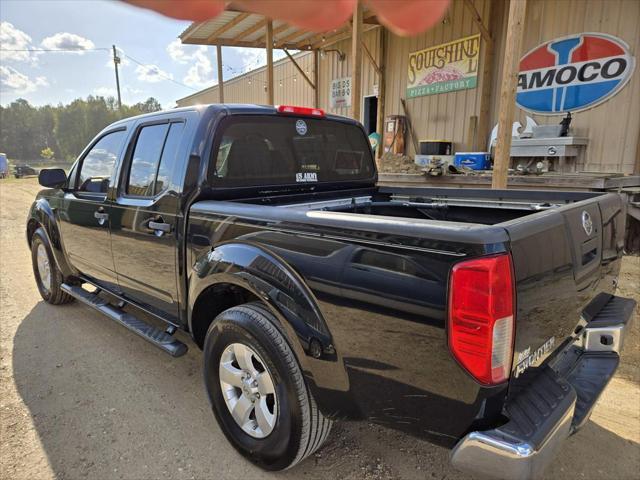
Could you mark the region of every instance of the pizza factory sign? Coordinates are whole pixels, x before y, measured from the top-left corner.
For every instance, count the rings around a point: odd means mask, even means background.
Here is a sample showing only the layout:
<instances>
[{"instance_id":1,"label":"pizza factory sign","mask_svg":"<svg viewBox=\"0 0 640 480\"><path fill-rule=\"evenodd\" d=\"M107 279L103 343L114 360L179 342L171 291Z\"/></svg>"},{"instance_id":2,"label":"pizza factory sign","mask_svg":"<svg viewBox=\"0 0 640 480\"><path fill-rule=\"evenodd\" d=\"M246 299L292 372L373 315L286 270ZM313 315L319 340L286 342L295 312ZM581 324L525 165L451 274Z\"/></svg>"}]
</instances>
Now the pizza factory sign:
<instances>
[{"instance_id":1,"label":"pizza factory sign","mask_svg":"<svg viewBox=\"0 0 640 480\"><path fill-rule=\"evenodd\" d=\"M408 62L408 79L406 91L407 98L444 93L460 90L475 88L477 84L477 78L480 44L480 33L471 36L411 53Z\"/></svg>"},{"instance_id":2,"label":"pizza factory sign","mask_svg":"<svg viewBox=\"0 0 640 480\"><path fill-rule=\"evenodd\" d=\"M546 115L561 114L569 111L574 112L591 108L613 96L625 86L634 71L635 61L625 42L613 36L600 33L582 33L549 41L533 49L521 58L516 100L518 106L527 111Z\"/></svg>"}]
</instances>

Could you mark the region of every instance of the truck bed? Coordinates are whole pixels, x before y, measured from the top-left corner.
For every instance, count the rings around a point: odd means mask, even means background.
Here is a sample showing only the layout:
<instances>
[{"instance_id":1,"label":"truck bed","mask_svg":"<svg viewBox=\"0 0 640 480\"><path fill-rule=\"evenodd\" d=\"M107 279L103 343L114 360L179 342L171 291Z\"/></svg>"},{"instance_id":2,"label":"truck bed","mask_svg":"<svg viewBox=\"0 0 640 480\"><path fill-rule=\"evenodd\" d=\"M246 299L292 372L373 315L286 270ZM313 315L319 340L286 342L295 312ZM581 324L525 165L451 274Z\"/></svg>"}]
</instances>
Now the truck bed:
<instances>
[{"instance_id":1,"label":"truck bed","mask_svg":"<svg viewBox=\"0 0 640 480\"><path fill-rule=\"evenodd\" d=\"M416 262L431 266L437 257L447 256L450 262L506 250L511 253L516 280L517 312L513 367L515 372L520 362L535 354L535 364L541 363L573 336L583 310L597 293L612 293L619 266L624 228L623 204L618 195L588 192L379 187L373 189L299 194L270 192L258 198L247 198L229 202L200 202L194 206L200 212L214 212L239 220L252 218L271 232L251 236L251 241L261 243L276 253L285 257L296 255L292 263L305 275L307 256L293 254L289 234L306 236L305 248L324 249L318 245L331 240L369 246L381 252L391 247ZM419 312L411 303L420 304L431 292L398 293L398 298L384 303L400 310ZM402 268L410 269L399 257L389 261L385 275L393 282L391 272L407 274ZM446 288L431 297L445 309ZM586 232L585 217L592 224L592 231ZM439 282L446 283L446 270ZM336 263L336 270L345 267Z\"/></svg>"},{"instance_id":2,"label":"truck bed","mask_svg":"<svg viewBox=\"0 0 640 480\"><path fill-rule=\"evenodd\" d=\"M407 218L471 224L494 225L588 199L603 195L595 192L538 191L509 190L497 191L484 189L412 188L382 187L372 192L354 192L346 197L343 192L338 194L308 195L305 201L300 201L300 196L272 196L256 199L240 200L247 203L278 206L303 210L339 212L362 215Z\"/></svg>"}]
</instances>

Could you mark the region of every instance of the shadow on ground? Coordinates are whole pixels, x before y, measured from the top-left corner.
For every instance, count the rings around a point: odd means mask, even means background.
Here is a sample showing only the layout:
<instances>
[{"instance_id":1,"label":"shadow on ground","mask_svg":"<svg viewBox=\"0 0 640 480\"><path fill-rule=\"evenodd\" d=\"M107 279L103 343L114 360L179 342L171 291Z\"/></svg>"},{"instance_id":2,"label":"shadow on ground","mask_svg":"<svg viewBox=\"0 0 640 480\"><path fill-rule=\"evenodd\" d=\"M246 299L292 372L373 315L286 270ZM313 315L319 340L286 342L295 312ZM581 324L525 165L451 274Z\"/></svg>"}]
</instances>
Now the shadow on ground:
<instances>
[{"instance_id":1,"label":"shadow on ground","mask_svg":"<svg viewBox=\"0 0 640 480\"><path fill-rule=\"evenodd\" d=\"M14 378L19 393L32 416L34 425L55 475L60 478L239 478L401 478L467 478L448 467L446 450L391 430L365 423L339 425L324 449L298 467L280 474L267 474L250 465L227 443L211 414L201 382L201 353L189 340L190 352L182 358L173 359L113 322L78 304L56 307L40 302L23 319L14 338L13 359ZM548 473L547 478L636 478L640 467L640 449L638 444L624 439L590 421L581 432L567 441Z\"/></svg>"}]
</instances>

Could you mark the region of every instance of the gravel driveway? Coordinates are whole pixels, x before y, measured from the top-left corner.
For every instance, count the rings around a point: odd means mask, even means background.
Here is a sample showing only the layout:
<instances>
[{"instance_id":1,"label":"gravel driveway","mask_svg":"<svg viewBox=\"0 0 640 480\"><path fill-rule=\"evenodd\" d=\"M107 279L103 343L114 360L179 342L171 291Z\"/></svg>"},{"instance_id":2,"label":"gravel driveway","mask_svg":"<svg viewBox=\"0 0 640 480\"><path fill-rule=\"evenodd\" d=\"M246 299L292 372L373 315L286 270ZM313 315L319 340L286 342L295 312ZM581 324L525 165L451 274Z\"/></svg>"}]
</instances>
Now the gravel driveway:
<instances>
[{"instance_id":1,"label":"gravel driveway","mask_svg":"<svg viewBox=\"0 0 640 480\"><path fill-rule=\"evenodd\" d=\"M277 474L265 474L242 459L225 440L210 411L201 382L201 353L193 344L186 356L175 360L98 313L76 303L57 308L40 300L33 278L24 232L25 217L38 187L35 179L0 180L0 478L5 479L158 479L211 479L296 478L313 479L467 478L448 466L448 451L393 430L366 423L339 423L324 448L311 458L291 470ZM636 319L633 333L625 348L624 362L585 428L565 443L545 478L638 479L640 470L640 321ZM619 294L640 296L640 257L625 257Z\"/></svg>"}]
</instances>

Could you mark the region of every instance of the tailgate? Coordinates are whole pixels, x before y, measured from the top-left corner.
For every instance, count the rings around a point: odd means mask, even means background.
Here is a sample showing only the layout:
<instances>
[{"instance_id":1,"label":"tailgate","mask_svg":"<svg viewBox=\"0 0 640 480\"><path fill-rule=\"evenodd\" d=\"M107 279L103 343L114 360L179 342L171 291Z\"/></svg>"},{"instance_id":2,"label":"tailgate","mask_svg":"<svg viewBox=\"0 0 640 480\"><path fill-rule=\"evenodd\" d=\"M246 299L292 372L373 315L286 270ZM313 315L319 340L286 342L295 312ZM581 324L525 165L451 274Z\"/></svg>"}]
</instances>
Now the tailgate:
<instances>
[{"instance_id":1,"label":"tailgate","mask_svg":"<svg viewBox=\"0 0 640 480\"><path fill-rule=\"evenodd\" d=\"M604 194L590 199L521 218L502 224L509 233L516 281L517 312L513 367L513 376L517 377L530 366L537 366L574 335L584 309L600 292L613 293L622 255L624 228L624 203L618 194Z\"/></svg>"}]
</instances>

